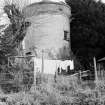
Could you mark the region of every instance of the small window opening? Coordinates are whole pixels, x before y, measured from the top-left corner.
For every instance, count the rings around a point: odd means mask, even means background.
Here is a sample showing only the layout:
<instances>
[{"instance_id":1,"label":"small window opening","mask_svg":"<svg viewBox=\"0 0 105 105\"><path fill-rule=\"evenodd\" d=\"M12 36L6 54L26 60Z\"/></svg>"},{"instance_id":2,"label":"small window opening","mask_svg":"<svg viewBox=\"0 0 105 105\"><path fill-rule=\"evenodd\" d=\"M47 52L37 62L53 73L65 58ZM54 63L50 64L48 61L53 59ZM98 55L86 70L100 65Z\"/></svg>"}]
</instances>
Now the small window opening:
<instances>
[{"instance_id":1,"label":"small window opening","mask_svg":"<svg viewBox=\"0 0 105 105\"><path fill-rule=\"evenodd\" d=\"M60 8L58 9L61 11L64 9Z\"/></svg>"},{"instance_id":2,"label":"small window opening","mask_svg":"<svg viewBox=\"0 0 105 105\"><path fill-rule=\"evenodd\" d=\"M27 56L32 55L32 52L27 52L26 54Z\"/></svg>"},{"instance_id":3,"label":"small window opening","mask_svg":"<svg viewBox=\"0 0 105 105\"><path fill-rule=\"evenodd\" d=\"M69 32L68 31L64 31L64 40L69 41L70 39Z\"/></svg>"}]
</instances>

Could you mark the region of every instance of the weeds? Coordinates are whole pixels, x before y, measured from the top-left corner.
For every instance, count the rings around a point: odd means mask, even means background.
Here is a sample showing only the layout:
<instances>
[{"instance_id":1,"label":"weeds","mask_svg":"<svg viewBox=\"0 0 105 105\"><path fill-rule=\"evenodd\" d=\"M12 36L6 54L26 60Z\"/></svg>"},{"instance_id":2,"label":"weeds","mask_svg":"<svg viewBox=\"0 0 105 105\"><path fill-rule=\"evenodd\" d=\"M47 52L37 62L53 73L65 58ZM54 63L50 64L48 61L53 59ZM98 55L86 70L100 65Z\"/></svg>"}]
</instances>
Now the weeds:
<instances>
[{"instance_id":1,"label":"weeds","mask_svg":"<svg viewBox=\"0 0 105 105\"><path fill-rule=\"evenodd\" d=\"M63 76L59 77L58 75L57 80L57 82L54 82L54 77L49 75L43 75L41 79L41 83L39 84L33 84L29 91L26 91L24 90L18 93L13 93L6 95L2 96L4 97L8 97L6 99L6 105L104 105L105 103L105 84L104 82L100 81L99 82L96 88L92 89L87 86L86 88L82 88L82 86L81 84L77 84L79 83L78 78L77 80L75 76L75 84L71 82L73 82L71 77L70 76L66 77Z\"/></svg>"}]
</instances>

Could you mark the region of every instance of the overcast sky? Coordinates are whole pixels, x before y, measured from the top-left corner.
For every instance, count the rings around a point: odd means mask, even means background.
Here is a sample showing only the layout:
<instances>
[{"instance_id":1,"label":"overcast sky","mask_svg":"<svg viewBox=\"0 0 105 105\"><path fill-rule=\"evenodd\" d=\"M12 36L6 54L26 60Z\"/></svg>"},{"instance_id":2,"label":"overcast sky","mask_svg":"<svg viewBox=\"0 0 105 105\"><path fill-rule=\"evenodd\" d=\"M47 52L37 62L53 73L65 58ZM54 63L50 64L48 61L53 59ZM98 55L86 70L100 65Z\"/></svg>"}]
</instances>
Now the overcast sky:
<instances>
[{"instance_id":1,"label":"overcast sky","mask_svg":"<svg viewBox=\"0 0 105 105\"><path fill-rule=\"evenodd\" d=\"M105 0L103 0L101 1L105 3Z\"/></svg>"},{"instance_id":2,"label":"overcast sky","mask_svg":"<svg viewBox=\"0 0 105 105\"><path fill-rule=\"evenodd\" d=\"M0 0L0 26L2 24L6 24L7 23L8 25L9 21L6 15L6 13L5 15L2 8L5 3L3 2L6 1L6 0L1 0ZM31 4L30 3L42 1L43 0L7 0L8 1L10 2L11 1L18 3L18 5L22 5L20 6L22 7L27 4ZM66 0L50 0L53 1L58 2L63 1L64 2ZM105 3L105 0L102 0L103 3ZM18 1L20 2L17 2Z\"/></svg>"},{"instance_id":3,"label":"overcast sky","mask_svg":"<svg viewBox=\"0 0 105 105\"><path fill-rule=\"evenodd\" d=\"M13 2L17 4L17 2L19 6L20 5L22 7L24 7L24 5L36 2L39 2L43 0L0 0L0 26L2 24L6 24L7 23L8 25L9 21L7 17L5 13L4 15L4 13L3 9L2 9L5 3L5 1ZM58 2L63 1L64 2L66 0L49 0L52 1ZM48 0L46 0L46 1L47 1Z\"/></svg>"}]
</instances>

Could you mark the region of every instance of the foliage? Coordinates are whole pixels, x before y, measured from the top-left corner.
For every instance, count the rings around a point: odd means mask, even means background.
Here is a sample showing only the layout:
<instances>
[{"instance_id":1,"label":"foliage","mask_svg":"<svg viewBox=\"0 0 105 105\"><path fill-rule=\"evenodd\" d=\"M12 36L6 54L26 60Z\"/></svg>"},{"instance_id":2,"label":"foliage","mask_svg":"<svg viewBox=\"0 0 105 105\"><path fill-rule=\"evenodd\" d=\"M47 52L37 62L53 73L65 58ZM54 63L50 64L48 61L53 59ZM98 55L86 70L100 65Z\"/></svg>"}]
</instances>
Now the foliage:
<instances>
[{"instance_id":1,"label":"foliage","mask_svg":"<svg viewBox=\"0 0 105 105\"><path fill-rule=\"evenodd\" d=\"M89 62L92 62L92 59L95 55L97 58L104 57L105 55L105 22L105 3L104 5L101 1L97 2L94 0L67 0L68 5L71 7L72 19L70 26L71 24L71 47L73 52L80 60L81 64L87 69L89 69L86 67L90 66Z\"/></svg>"},{"instance_id":2,"label":"foliage","mask_svg":"<svg viewBox=\"0 0 105 105\"><path fill-rule=\"evenodd\" d=\"M26 21L24 16L23 15L21 11L19 11L19 9L15 6L17 5L12 4L10 5L5 5L4 7L4 11L7 15L10 21L10 23L8 27L4 30L4 34L0 36L0 42L1 40L0 45L0 55L4 57L6 57L12 55L17 55L18 53L17 49L15 48L18 48L19 50L20 44L26 34L26 31L30 24L30 23Z\"/></svg>"},{"instance_id":3,"label":"foliage","mask_svg":"<svg viewBox=\"0 0 105 105\"><path fill-rule=\"evenodd\" d=\"M19 89L23 89L22 88L20 84L21 84L22 81L23 83L25 78L25 81L30 81L30 74L29 70L31 71L32 69L30 70L30 68L25 68L25 69L20 67L19 65L8 67L7 62L8 64L8 57L10 56L19 55L21 48L22 48L21 43L24 38L26 34L27 29L30 25L30 23L29 22L25 20L25 18L22 13L19 9L19 8L15 7L17 6L13 4L9 4L5 5L3 9L4 9L4 11L7 15L10 21L10 23L8 27L7 27L4 25L0 26L1 33L0 38L0 71L2 75L2 77L0 74L0 78L5 78L5 80L0 82L2 83L1 86L3 90L4 88L5 92L16 91L14 92L21 90ZM21 75L23 76L23 79L19 80ZM26 84L29 85L33 83ZM26 85L25 83L22 84ZM32 83L32 80L31 81Z\"/></svg>"},{"instance_id":4,"label":"foliage","mask_svg":"<svg viewBox=\"0 0 105 105\"><path fill-rule=\"evenodd\" d=\"M84 89L78 84L79 87L75 88L74 87L72 84L73 80L71 83L71 77L68 77L68 79L64 77L58 77L58 83L55 83L52 77L52 81L51 82L51 77L50 79L49 77L50 81L46 82L43 81L41 84L37 85L34 84L31 88L30 91L26 92L22 91L18 93L13 93L5 95L2 94L2 97L0 97L0 102L1 100L1 99L5 98L5 104L8 105L35 105L33 104L38 105L104 105L105 101L105 83L101 81L100 80L96 88L92 89L92 90L88 87L87 87ZM63 89L60 87L64 87L64 84L69 90L65 89L61 90ZM48 79L49 78L45 78L49 75L44 75L44 78ZM66 81L67 81L67 85L65 82ZM62 83L60 81L61 79ZM63 80L65 79L65 81ZM71 88L68 88L69 87Z\"/></svg>"},{"instance_id":5,"label":"foliage","mask_svg":"<svg viewBox=\"0 0 105 105\"><path fill-rule=\"evenodd\" d=\"M0 68L1 72L0 70L0 81L1 85L0 83L1 88L4 93L17 92L24 90L27 91L31 88L31 86L33 83L34 76L33 71L33 67L32 65L28 65L27 67L27 65L22 63L22 65L17 65L19 64L12 66L7 67L9 66L7 65L1 65Z\"/></svg>"}]
</instances>

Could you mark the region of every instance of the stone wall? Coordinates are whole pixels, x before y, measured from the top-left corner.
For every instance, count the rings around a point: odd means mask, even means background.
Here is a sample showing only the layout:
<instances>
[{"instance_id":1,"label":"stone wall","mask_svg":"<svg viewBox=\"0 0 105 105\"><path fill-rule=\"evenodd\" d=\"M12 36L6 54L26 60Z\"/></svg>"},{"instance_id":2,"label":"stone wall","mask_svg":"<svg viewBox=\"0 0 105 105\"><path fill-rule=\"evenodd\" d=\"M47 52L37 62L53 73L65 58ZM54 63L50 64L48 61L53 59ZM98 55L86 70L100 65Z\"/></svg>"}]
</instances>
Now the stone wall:
<instances>
[{"instance_id":1,"label":"stone wall","mask_svg":"<svg viewBox=\"0 0 105 105\"><path fill-rule=\"evenodd\" d=\"M24 40L25 44L25 46L26 52L27 52L31 51L36 57L41 58L43 53L44 58L51 59L63 59L70 56L70 45L68 39L70 40L70 19L69 21L70 13L70 9L66 4L49 2L40 2L42 3L38 3L32 4L23 10L23 11L25 15L27 20L31 22L31 26L28 29L27 34Z\"/></svg>"}]
</instances>

